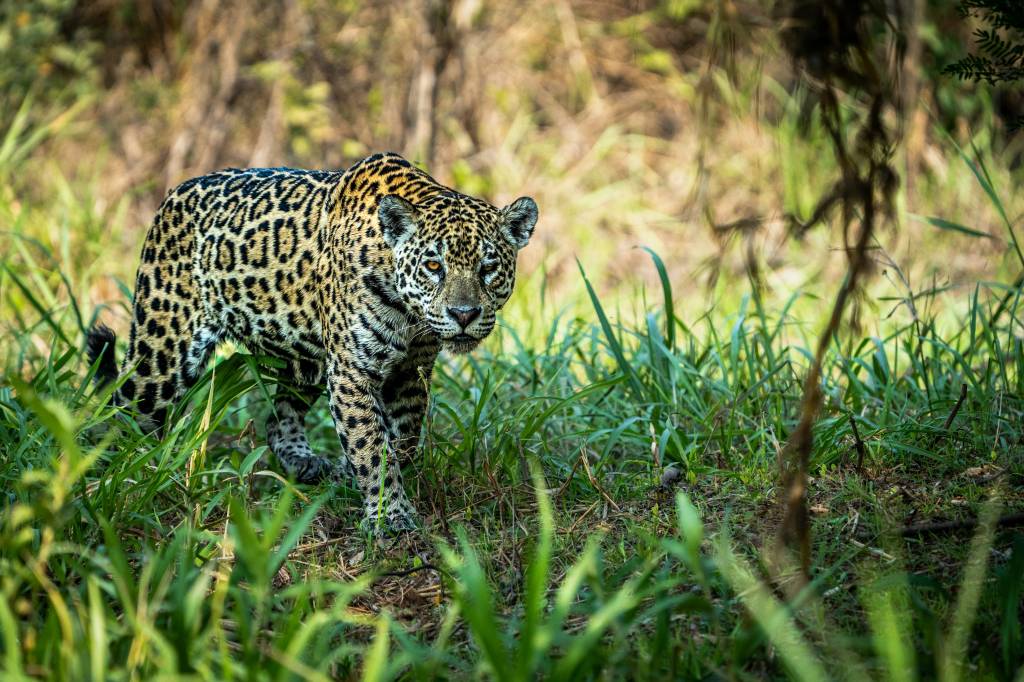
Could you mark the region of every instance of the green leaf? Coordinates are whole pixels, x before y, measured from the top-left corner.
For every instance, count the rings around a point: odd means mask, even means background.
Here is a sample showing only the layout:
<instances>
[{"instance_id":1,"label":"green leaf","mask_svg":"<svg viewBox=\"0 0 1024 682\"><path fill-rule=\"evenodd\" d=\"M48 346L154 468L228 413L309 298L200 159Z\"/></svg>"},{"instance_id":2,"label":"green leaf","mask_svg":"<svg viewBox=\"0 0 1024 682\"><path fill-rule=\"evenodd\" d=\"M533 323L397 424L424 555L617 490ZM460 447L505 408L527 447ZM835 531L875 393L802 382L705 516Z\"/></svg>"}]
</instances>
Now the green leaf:
<instances>
[{"instance_id":1,"label":"green leaf","mask_svg":"<svg viewBox=\"0 0 1024 682\"><path fill-rule=\"evenodd\" d=\"M667 345L670 350L675 350L675 340L676 324L672 288L665 265L656 252L645 246L639 247L647 252L652 259L658 272L663 294Z\"/></svg>"},{"instance_id":2,"label":"green leaf","mask_svg":"<svg viewBox=\"0 0 1024 682\"><path fill-rule=\"evenodd\" d=\"M704 537L704 527L698 511L684 491L680 491L676 497L678 529L690 554L695 558L699 556L700 547Z\"/></svg>"},{"instance_id":3,"label":"green leaf","mask_svg":"<svg viewBox=\"0 0 1024 682\"><path fill-rule=\"evenodd\" d=\"M644 387L633 365L627 361L621 344L614 332L597 295L585 273L581 264L577 258L577 264L581 275L607 341L621 371L629 380L636 392L637 397L644 396Z\"/></svg>"},{"instance_id":4,"label":"green leaf","mask_svg":"<svg viewBox=\"0 0 1024 682\"><path fill-rule=\"evenodd\" d=\"M937 217L931 216L923 216L916 214L908 214L912 219L929 224L942 230L953 231L968 235L973 237L980 238L994 239L994 236L988 233L973 229L960 224Z\"/></svg>"},{"instance_id":5,"label":"green leaf","mask_svg":"<svg viewBox=\"0 0 1024 682\"><path fill-rule=\"evenodd\" d=\"M460 528L458 534L462 557L457 556L450 548L441 547L446 562L458 578L456 597L460 609L464 614L470 630L476 643L487 662L495 678L499 680L509 680L513 679L509 653L500 635L492 591L480 562L464 530Z\"/></svg>"},{"instance_id":6,"label":"green leaf","mask_svg":"<svg viewBox=\"0 0 1024 682\"><path fill-rule=\"evenodd\" d=\"M362 679L366 682L380 682L387 679L387 665L389 646L389 620L386 614L377 617L377 625L373 641L365 658Z\"/></svg>"}]
</instances>

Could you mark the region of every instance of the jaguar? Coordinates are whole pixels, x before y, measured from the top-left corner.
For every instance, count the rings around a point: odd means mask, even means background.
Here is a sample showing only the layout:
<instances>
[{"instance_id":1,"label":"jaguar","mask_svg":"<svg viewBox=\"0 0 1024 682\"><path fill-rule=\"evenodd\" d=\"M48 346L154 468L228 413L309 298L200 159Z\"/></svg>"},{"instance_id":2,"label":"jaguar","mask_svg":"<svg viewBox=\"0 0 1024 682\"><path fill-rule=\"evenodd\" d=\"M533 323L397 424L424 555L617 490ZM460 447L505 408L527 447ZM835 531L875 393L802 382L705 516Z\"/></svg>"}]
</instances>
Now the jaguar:
<instances>
[{"instance_id":1,"label":"jaguar","mask_svg":"<svg viewBox=\"0 0 1024 682\"><path fill-rule=\"evenodd\" d=\"M146 431L159 431L200 376L219 343L232 341L259 357L275 358L276 386L266 428L267 444L284 471L300 484L354 478L365 500L363 524L376 535L401 533L418 527L418 517L403 487L401 465L414 458L429 397L432 368L440 352L465 353L474 349L495 328L496 316L514 289L517 252L529 243L539 216L535 200L524 196L501 208L444 186L398 154L380 152L338 172L281 168L226 169L188 180L167 192L146 235L136 278L127 348L119 369L115 359L115 335L108 326L96 325L87 334L86 351L100 386L116 381L111 400L132 413ZM341 448L332 457L313 452L305 432L306 415L325 390Z\"/></svg>"}]
</instances>

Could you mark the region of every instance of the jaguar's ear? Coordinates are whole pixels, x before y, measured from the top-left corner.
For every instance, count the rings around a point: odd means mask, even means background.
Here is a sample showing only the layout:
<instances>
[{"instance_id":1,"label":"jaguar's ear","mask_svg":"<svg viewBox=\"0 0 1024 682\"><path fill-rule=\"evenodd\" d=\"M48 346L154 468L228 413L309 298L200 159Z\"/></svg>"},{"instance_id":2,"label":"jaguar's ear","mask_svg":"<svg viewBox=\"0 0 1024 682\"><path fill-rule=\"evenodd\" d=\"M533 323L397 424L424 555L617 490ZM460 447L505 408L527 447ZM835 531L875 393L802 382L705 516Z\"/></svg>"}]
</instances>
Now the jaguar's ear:
<instances>
[{"instance_id":1,"label":"jaguar's ear","mask_svg":"<svg viewBox=\"0 0 1024 682\"><path fill-rule=\"evenodd\" d=\"M385 242L393 249L410 237L415 231L417 226L416 222L418 215L414 206L406 200L394 195L386 195L380 201L378 211L379 223Z\"/></svg>"},{"instance_id":2,"label":"jaguar's ear","mask_svg":"<svg viewBox=\"0 0 1024 682\"><path fill-rule=\"evenodd\" d=\"M534 200L529 197L521 197L501 210L503 217L503 233L507 240L519 250L527 245L535 227L538 217L538 208Z\"/></svg>"}]
</instances>

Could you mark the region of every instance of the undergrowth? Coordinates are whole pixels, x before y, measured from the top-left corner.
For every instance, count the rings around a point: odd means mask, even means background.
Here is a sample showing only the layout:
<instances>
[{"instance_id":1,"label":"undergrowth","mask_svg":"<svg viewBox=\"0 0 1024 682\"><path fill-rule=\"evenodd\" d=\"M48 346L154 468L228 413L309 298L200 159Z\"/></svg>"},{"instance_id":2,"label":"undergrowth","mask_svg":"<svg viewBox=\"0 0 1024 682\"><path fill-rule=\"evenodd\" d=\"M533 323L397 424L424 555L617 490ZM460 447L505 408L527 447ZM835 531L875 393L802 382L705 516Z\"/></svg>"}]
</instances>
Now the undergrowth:
<instances>
[{"instance_id":1,"label":"undergrowth","mask_svg":"<svg viewBox=\"0 0 1024 682\"><path fill-rule=\"evenodd\" d=\"M778 525L778 453L795 423L815 331L809 292L769 307L759 295L735 296L696 316L679 312L679 292L658 255L648 252L661 285L634 319L606 307L581 267L579 278L591 309L580 315L533 305L545 292L538 278L522 281L516 305L535 313L501 325L482 350L469 357L443 358L436 371L421 453L406 481L426 526L422 532L380 545L359 534L360 496L352 486L296 486L281 476L263 441L272 379L267 360L225 348L181 405L165 436L147 435L92 388L81 337L101 311L89 308L101 261L89 248L111 255L102 224L66 182L52 198L17 200L9 178L37 144L64 124L60 117L29 135L14 124L0 147L0 216L8 226L0 271L4 333L0 409L0 670L6 679L230 679L553 678L1020 679L1024 537L1009 523L1024 505L1024 342L1020 282L914 290L894 262L884 267L897 288L895 313L868 328L843 330L833 341L822 372L824 408L817 421L812 460L813 581L798 593L762 550ZM337 452L336 438L323 400L308 417L311 443L321 452ZM1016 245L1013 225L983 164L962 156ZM973 227L927 216L924 222L971 237ZM127 307L130 290L101 297ZM45 231L59 247L51 249L33 237ZM929 531L940 520L961 523Z\"/></svg>"},{"instance_id":2,"label":"undergrowth","mask_svg":"<svg viewBox=\"0 0 1024 682\"><path fill-rule=\"evenodd\" d=\"M634 326L613 322L591 289L597 322L556 318L543 344L528 346L508 327L475 357L444 360L437 372L421 457L409 484L426 519L422 538L377 546L358 535L358 493L352 488L296 487L277 474L261 440L269 375L264 362L241 351L217 358L164 438L147 435L93 392L79 347L84 319L74 304L48 307L22 274L7 265L6 278L29 300L52 343L7 357L7 380L0 390L0 475L6 495L0 537L0 625L3 668L8 675L100 680L171 673L209 678L310 679L358 674L374 679L482 674L499 679L565 679L620 674L638 678L787 674L800 679L1014 676L1022 654L1019 612L1022 538L995 529L1000 510L1021 504L1024 355L1019 330L1020 290L978 286L959 331L942 336L932 320L916 319L876 337L835 342L823 375L827 409L818 422L814 457L815 581L787 606L775 593L756 548L772 525L779 444L794 422L808 353L796 322L747 298L738 310L685 323L673 315L671 285L664 279L663 304ZM898 539L907 517L971 516L982 516L972 547L927 535ZM312 443L325 452L335 446L324 404L310 417Z\"/></svg>"}]
</instances>

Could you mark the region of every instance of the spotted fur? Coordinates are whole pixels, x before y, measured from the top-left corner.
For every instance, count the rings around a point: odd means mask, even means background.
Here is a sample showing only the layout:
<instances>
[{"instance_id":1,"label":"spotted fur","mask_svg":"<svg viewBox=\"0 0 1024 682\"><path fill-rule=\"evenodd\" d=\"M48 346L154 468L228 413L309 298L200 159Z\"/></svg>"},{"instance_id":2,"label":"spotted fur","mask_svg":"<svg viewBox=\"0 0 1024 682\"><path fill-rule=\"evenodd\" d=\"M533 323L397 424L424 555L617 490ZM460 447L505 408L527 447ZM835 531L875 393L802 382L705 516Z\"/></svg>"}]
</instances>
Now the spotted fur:
<instances>
[{"instance_id":1,"label":"spotted fur","mask_svg":"<svg viewBox=\"0 0 1024 682\"><path fill-rule=\"evenodd\" d=\"M217 345L226 339L285 362L267 429L268 444L283 468L300 483L354 476L364 494L366 523L378 531L403 531L415 527L415 512L404 491L399 464L416 454L432 368L439 351L468 352L493 330L496 314L513 290L516 253L530 240L537 218L536 204L525 196L503 209L446 188L396 154L377 154L341 172L272 169L224 170L187 181L168 193L145 240L136 283L130 339L120 372L124 378L113 399L121 405L132 405L140 423L151 430L163 424L169 411L197 379ZM315 454L306 439L303 420L325 385L342 451L333 459ZM107 328L92 329L86 347L102 381L114 380L113 335Z\"/></svg>"}]
</instances>

